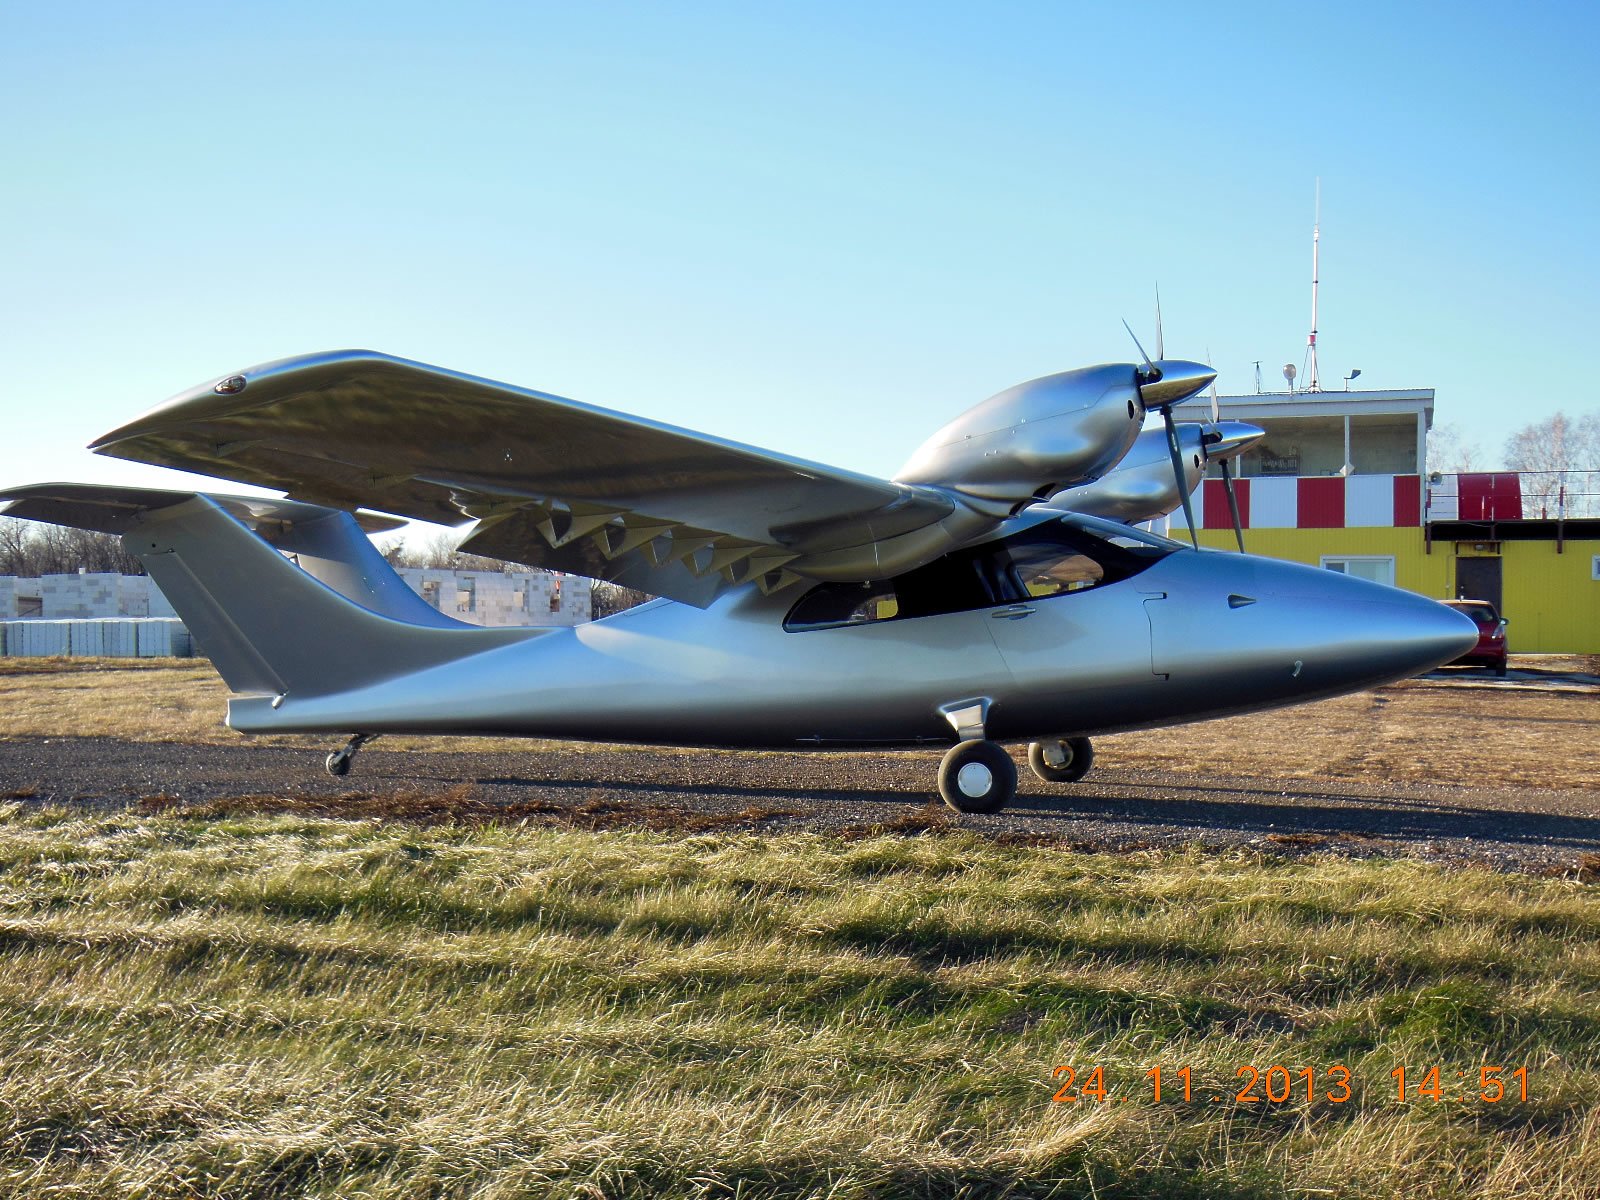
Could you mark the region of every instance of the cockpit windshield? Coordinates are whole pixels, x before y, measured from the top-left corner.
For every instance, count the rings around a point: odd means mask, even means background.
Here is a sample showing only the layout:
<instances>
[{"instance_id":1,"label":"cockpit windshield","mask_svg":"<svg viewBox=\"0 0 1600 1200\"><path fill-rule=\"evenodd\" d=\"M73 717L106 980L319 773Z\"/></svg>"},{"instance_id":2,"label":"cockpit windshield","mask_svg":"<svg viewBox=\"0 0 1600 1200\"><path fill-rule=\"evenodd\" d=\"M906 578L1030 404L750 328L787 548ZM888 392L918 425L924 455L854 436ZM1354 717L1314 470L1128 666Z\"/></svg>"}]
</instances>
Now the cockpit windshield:
<instances>
[{"instance_id":1,"label":"cockpit windshield","mask_svg":"<svg viewBox=\"0 0 1600 1200\"><path fill-rule=\"evenodd\" d=\"M1131 547L1138 544L1156 547L1168 553L1182 549L1191 549L1188 544L1138 527L1130 526L1104 518L1081 514L1072 514L1062 519L1115 544Z\"/></svg>"},{"instance_id":2,"label":"cockpit windshield","mask_svg":"<svg viewBox=\"0 0 1600 1200\"><path fill-rule=\"evenodd\" d=\"M887 580L820 584L800 599L789 613L784 628L797 631L946 614L1067 595L1113 584L1140 573L1183 546L1169 539L1098 518L1069 514L1033 524L1004 538L952 552L911 571Z\"/></svg>"}]
</instances>

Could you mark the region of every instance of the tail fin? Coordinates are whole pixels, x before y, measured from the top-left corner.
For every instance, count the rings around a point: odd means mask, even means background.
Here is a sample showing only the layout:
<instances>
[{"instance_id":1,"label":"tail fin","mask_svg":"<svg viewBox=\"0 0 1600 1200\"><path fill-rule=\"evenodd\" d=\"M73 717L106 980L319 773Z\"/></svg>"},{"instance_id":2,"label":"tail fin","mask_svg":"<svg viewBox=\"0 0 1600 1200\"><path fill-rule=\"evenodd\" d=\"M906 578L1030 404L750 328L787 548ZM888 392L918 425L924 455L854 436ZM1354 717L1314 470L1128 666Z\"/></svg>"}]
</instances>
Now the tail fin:
<instances>
[{"instance_id":1,"label":"tail fin","mask_svg":"<svg viewBox=\"0 0 1600 1200\"><path fill-rule=\"evenodd\" d=\"M484 629L444 617L409 589L366 538L354 517L347 512L293 501L84 485L42 485L0 493L6 515L122 534L124 545L145 567L235 694L318 696L348 690L541 635L543 629Z\"/></svg>"}]
</instances>

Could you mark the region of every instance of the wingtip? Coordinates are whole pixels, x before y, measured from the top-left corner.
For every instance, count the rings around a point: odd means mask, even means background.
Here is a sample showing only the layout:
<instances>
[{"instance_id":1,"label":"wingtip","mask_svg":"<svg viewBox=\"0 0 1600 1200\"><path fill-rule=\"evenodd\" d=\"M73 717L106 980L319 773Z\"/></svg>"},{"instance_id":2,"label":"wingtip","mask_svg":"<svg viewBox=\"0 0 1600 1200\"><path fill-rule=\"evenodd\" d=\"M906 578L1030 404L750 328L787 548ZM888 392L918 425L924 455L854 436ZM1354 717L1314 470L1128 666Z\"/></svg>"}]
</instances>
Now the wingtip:
<instances>
[{"instance_id":1,"label":"wingtip","mask_svg":"<svg viewBox=\"0 0 1600 1200\"><path fill-rule=\"evenodd\" d=\"M116 444L164 429L175 417L187 421L199 411L211 415L248 408L264 400L260 386L274 376L308 369L338 367L358 362L403 362L394 356L367 349L340 349L287 357L258 364L230 374L215 377L172 396L134 419L100 436L86 446L91 452L107 454Z\"/></svg>"}]
</instances>

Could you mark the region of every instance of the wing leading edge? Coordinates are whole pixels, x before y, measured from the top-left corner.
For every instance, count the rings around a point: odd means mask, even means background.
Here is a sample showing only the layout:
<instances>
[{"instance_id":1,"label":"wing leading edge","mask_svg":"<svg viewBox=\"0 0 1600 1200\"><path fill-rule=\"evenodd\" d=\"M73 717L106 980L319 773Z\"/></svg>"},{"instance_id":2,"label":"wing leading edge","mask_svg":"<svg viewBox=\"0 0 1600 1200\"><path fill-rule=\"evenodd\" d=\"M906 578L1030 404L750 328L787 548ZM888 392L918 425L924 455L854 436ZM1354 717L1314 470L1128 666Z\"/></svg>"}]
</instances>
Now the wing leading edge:
<instances>
[{"instance_id":1,"label":"wing leading edge","mask_svg":"<svg viewBox=\"0 0 1600 1200\"><path fill-rule=\"evenodd\" d=\"M611 580L702 606L732 585L754 581L771 590L803 577L859 578L940 552L984 518L938 487L901 484L832 468L570 400L366 351L341 351L272 362L191 390L92 443L99 453L285 491L289 499L351 510L362 508L452 525L478 520L463 550Z\"/></svg>"}]
</instances>

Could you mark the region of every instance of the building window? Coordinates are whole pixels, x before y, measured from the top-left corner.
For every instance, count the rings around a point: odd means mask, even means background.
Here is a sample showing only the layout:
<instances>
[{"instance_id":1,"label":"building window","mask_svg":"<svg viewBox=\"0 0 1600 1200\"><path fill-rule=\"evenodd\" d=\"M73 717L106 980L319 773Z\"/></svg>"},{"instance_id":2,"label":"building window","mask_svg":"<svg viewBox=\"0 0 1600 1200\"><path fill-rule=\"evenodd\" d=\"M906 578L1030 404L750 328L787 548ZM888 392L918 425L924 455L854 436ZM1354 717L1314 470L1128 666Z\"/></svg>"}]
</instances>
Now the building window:
<instances>
[{"instance_id":1,"label":"building window","mask_svg":"<svg viewBox=\"0 0 1600 1200\"><path fill-rule=\"evenodd\" d=\"M475 577L461 577L458 583L457 600L457 612L467 613L475 611Z\"/></svg>"},{"instance_id":2,"label":"building window","mask_svg":"<svg viewBox=\"0 0 1600 1200\"><path fill-rule=\"evenodd\" d=\"M561 596L562 578L552 575L550 579L551 588L549 598L549 612L553 614L561 612Z\"/></svg>"},{"instance_id":3,"label":"building window","mask_svg":"<svg viewBox=\"0 0 1600 1200\"><path fill-rule=\"evenodd\" d=\"M424 580L421 585L421 597L435 609L439 609L440 597L440 586L438 580Z\"/></svg>"},{"instance_id":4,"label":"building window","mask_svg":"<svg viewBox=\"0 0 1600 1200\"><path fill-rule=\"evenodd\" d=\"M1395 558L1391 556L1323 556L1319 562L1323 568L1389 586L1395 586Z\"/></svg>"},{"instance_id":5,"label":"building window","mask_svg":"<svg viewBox=\"0 0 1600 1200\"><path fill-rule=\"evenodd\" d=\"M1593 580L1600 581L1600 555L1595 555L1592 559L1592 572L1591 577Z\"/></svg>"}]
</instances>

